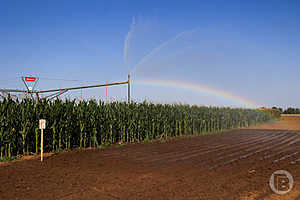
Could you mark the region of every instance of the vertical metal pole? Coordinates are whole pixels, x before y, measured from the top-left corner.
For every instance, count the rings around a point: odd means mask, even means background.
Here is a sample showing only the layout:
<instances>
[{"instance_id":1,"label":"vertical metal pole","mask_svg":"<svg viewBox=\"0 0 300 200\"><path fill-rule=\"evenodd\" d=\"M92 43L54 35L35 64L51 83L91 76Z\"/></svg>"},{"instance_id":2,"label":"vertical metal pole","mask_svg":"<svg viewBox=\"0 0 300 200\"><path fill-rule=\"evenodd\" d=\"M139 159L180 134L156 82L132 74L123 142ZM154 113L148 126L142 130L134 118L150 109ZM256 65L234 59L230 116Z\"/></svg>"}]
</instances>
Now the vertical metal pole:
<instances>
[{"instance_id":1,"label":"vertical metal pole","mask_svg":"<svg viewBox=\"0 0 300 200\"><path fill-rule=\"evenodd\" d=\"M43 162L43 127L41 127L41 162Z\"/></svg>"},{"instance_id":2,"label":"vertical metal pole","mask_svg":"<svg viewBox=\"0 0 300 200\"><path fill-rule=\"evenodd\" d=\"M108 87L106 85L106 105L108 102ZM106 83L107 85L107 82Z\"/></svg>"},{"instance_id":3,"label":"vertical metal pole","mask_svg":"<svg viewBox=\"0 0 300 200\"><path fill-rule=\"evenodd\" d=\"M40 94L36 93L36 105L39 101L39 95Z\"/></svg>"},{"instance_id":4,"label":"vertical metal pole","mask_svg":"<svg viewBox=\"0 0 300 200\"><path fill-rule=\"evenodd\" d=\"M131 100L130 99L130 74L128 74L128 102L129 104Z\"/></svg>"}]
</instances>

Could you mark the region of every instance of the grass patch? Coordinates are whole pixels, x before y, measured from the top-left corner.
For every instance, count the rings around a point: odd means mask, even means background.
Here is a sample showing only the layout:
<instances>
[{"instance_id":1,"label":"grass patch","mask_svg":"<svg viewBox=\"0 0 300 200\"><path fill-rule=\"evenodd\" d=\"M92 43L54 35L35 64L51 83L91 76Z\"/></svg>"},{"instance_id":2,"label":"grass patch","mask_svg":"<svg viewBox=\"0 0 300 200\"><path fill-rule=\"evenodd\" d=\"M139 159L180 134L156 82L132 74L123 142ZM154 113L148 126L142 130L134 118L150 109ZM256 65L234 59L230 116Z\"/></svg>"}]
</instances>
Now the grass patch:
<instances>
[{"instance_id":1,"label":"grass patch","mask_svg":"<svg viewBox=\"0 0 300 200\"><path fill-rule=\"evenodd\" d=\"M151 141L153 140L148 137L146 137L143 141L143 142L148 143L149 142L153 142Z\"/></svg>"},{"instance_id":2,"label":"grass patch","mask_svg":"<svg viewBox=\"0 0 300 200\"><path fill-rule=\"evenodd\" d=\"M98 145L97 148L102 149L106 148L105 147L104 145Z\"/></svg>"}]
</instances>

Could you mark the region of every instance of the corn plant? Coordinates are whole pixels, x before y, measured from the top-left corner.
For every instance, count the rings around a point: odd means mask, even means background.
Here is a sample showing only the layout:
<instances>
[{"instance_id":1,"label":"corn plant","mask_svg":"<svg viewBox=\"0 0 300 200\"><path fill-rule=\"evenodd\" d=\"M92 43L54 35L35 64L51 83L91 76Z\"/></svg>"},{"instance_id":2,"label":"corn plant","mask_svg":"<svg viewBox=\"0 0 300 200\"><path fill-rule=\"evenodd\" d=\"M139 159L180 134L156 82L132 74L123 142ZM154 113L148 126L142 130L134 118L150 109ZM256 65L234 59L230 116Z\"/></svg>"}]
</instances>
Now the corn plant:
<instances>
[{"instance_id":1,"label":"corn plant","mask_svg":"<svg viewBox=\"0 0 300 200\"><path fill-rule=\"evenodd\" d=\"M31 152L38 153L40 144L40 132L38 128L38 119L47 119L47 126L45 132L45 150L54 152L66 149L78 148L96 147L99 145L109 144L148 141L155 139L186 135L196 135L254 125L271 120L273 111L268 110L268 114L260 110L233 108L207 107L203 106L195 106L176 104L156 104L145 102L140 103L132 102L130 104L123 102L115 102L107 104L101 101L83 101L78 103L68 100L59 100L49 101L42 98L38 103L29 99L17 100L5 99L0 102L0 153L1 159Z\"/></svg>"}]
</instances>

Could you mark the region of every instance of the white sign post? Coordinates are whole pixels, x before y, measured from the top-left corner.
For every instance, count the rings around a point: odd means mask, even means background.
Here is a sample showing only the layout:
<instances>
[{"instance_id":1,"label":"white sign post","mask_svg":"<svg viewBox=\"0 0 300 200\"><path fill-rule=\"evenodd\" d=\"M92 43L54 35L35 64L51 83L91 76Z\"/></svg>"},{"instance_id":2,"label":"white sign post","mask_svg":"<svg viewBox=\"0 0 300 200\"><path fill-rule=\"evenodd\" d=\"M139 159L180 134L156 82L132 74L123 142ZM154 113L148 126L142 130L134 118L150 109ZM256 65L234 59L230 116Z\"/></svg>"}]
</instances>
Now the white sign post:
<instances>
[{"instance_id":1,"label":"white sign post","mask_svg":"<svg viewBox=\"0 0 300 200\"><path fill-rule=\"evenodd\" d=\"M46 120L44 119L40 119L39 122L39 129L41 129L41 162L43 162L43 131L46 127Z\"/></svg>"}]
</instances>

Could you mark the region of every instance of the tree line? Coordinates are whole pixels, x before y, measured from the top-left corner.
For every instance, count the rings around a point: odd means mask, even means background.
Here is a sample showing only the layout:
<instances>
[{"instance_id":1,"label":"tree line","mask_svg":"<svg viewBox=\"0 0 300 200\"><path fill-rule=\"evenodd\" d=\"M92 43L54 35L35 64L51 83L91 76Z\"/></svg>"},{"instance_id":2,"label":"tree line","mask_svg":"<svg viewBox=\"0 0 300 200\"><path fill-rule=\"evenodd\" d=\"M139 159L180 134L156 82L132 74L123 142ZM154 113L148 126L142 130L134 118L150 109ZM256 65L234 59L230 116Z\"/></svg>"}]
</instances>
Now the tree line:
<instances>
[{"instance_id":1,"label":"tree line","mask_svg":"<svg viewBox=\"0 0 300 200\"><path fill-rule=\"evenodd\" d=\"M274 107L271 109L276 109L280 111L282 115L283 114L300 114L300 109L299 108L295 108L289 107L286 109L285 110L281 108Z\"/></svg>"}]
</instances>

